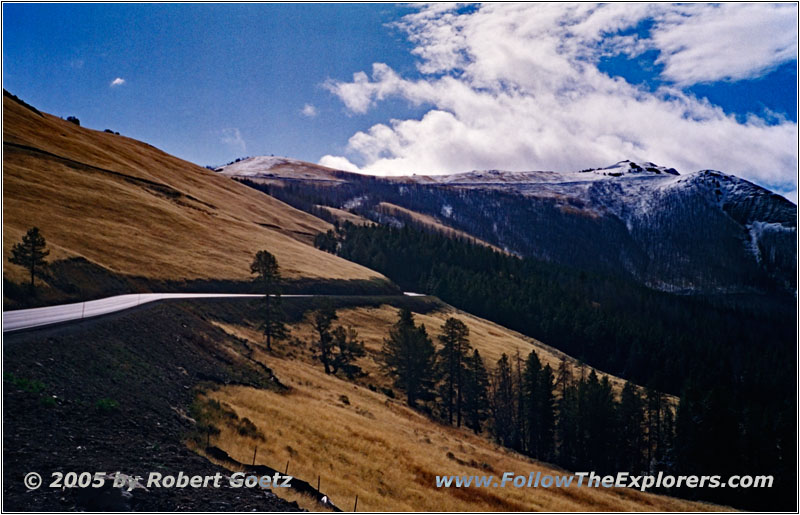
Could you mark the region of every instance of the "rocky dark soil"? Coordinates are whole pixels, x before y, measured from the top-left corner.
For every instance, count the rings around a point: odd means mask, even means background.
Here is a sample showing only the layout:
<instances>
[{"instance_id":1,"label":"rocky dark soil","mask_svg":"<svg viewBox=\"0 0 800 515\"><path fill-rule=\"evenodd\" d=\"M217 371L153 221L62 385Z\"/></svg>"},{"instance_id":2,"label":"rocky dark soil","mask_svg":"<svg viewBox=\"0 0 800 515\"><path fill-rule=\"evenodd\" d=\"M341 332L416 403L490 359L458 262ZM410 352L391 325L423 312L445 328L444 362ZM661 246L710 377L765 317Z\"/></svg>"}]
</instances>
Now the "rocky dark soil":
<instances>
[{"instance_id":1,"label":"rocky dark soil","mask_svg":"<svg viewBox=\"0 0 800 515\"><path fill-rule=\"evenodd\" d=\"M110 479L105 489L48 488L52 472L103 472L145 476L149 473L209 475L231 473L189 450L185 443L196 427L187 413L198 388L212 388L218 384L241 383L263 388L281 388L271 371L248 360L246 347L211 324L203 312L213 312L215 301L210 300L199 310L184 302L163 302L100 318L52 328L6 335L3 344L3 511L296 511L298 507L258 488L167 488L135 489L130 496L110 487ZM22 482L26 473L36 471L45 479L42 487L29 492Z\"/></svg>"}]
</instances>

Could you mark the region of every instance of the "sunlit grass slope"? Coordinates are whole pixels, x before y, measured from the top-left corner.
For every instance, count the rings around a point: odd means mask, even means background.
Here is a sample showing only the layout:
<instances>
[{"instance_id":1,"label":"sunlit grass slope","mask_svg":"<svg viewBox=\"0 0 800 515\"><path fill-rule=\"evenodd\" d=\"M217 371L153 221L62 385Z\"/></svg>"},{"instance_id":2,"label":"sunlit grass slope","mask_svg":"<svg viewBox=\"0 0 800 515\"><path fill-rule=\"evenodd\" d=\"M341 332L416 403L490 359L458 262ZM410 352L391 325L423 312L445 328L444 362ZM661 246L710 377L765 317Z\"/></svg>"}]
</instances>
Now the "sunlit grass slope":
<instances>
[{"instance_id":1,"label":"sunlit grass slope","mask_svg":"<svg viewBox=\"0 0 800 515\"><path fill-rule=\"evenodd\" d=\"M276 255L287 278L368 279L380 274L312 248L314 235L331 227L328 223L209 170L167 154L147 144L122 136L84 128L28 107L5 94L3 100L3 169L4 277L18 281L24 279L24 270L7 262L11 247L30 226L39 226L51 249L50 260L80 256L118 273L143 276L156 279L243 279L249 277L249 264L256 250L266 249Z\"/></svg>"}]
</instances>

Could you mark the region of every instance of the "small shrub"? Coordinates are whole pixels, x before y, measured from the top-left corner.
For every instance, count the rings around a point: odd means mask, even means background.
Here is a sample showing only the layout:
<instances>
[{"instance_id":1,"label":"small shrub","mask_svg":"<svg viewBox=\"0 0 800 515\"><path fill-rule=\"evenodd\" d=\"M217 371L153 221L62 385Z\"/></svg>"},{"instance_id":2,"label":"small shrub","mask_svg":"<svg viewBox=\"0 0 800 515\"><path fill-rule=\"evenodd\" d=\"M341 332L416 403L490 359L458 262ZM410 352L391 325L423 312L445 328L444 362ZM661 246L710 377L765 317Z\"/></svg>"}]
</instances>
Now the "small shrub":
<instances>
[{"instance_id":1,"label":"small shrub","mask_svg":"<svg viewBox=\"0 0 800 515\"><path fill-rule=\"evenodd\" d=\"M237 432L242 436L250 437L255 439L264 440L264 435L251 420L245 417L240 422L237 427Z\"/></svg>"},{"instance_id":2,"label":"small shrub","mask_svg":"<svg viewBox=\"0 0 800 515\"><path fill-rule=\"evenodd\" d=\"M98 400L95 404L97 410L103 413L109 413L113 412L117 410L119 406L118 402L112 399L107 398L103 398Z\"/></svg>"},{"instance_id":3,"label":"small shrub","mask_svg":"<svg viewBox=\"0 0 800 515\"><path fill-rule=\"evenodd\" d=\"M13 373L5 372L3 377L4 381L8 381L18 388L24 391L37 394L43 392L45 389L45 385L40 381L16 377Z\"/></svg>"},{"instance_id":4,"label":"small shrub","mask_svg":"<svg viewBox=\"0 0 800 515\"><path fill-rule=\"evenodd\" d=\"M45 396L40 398L40 402L42 406L48 407L52 407L56 406L57 402L56 399L50 396Z\"/></svg>"},{"instance_id":5,"label":"small shrub","mask_svg":"<svg viewBox=\"0 0 800 515\"><path fill-rule=\"evenodd\" d=\"M77 117L73 116L69 116L66 120L71 123L76 124L74 125L80 126L80 121Z\"/></svg>"}]
</instances>

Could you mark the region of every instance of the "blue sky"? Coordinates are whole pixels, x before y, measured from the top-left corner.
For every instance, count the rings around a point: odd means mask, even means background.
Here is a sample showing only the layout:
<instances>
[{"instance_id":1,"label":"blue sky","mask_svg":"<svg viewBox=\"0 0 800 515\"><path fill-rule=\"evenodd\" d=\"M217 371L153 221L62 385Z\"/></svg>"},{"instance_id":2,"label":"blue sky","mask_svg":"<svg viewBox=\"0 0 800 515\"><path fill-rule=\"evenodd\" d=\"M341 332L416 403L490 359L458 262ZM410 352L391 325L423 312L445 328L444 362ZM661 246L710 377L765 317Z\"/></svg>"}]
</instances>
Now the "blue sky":
<instances>
[{"instance_id":1,"label":"blue sky","mask_svg":"<svg viewBox=\"0 0 800 515\"><path fill-rule=\"evenodd\" d=\"M223 163L240 156L273 153L314 161L327 153L343 149L352 133L385 119L382 111L359 117L348 116L342 104L321 85L328 79L346 79L378 58L401 70L414 72L414 60L404 35L385 26L409 10L393 5L189 5L5 4L3 23L4 87L37 107L60 116L76 115L85 126L101 129L110 128L202 165ZM382 110L399 116L414 115L407 102L395 102ZM301 112L306 103L314 106L317 116L305 116ZM244 144L222 143L237 131ZM109 86L115 78L123 78L124 84Z\"/></svg>"},{"instance_id":2,"label":"blue sky","mask_svg":"<svg viewBox=\"0 0 800 515\"><path fill-rule=\"evenodd\" d=\"M740 175L796 198L797 141L797 7L792 4L612 4L599 6L563 4L501 4L464 8L447 5L412 7L388 4L100 4L3 4L3 87L53 115L79 117L85 127L116 130L199 164L221 164L245 155L276 154L371 173L444 173L483 168L572 170L607 165L622 159L649 160L687 172L711 167Z\"/></svg>"}]
</instances>

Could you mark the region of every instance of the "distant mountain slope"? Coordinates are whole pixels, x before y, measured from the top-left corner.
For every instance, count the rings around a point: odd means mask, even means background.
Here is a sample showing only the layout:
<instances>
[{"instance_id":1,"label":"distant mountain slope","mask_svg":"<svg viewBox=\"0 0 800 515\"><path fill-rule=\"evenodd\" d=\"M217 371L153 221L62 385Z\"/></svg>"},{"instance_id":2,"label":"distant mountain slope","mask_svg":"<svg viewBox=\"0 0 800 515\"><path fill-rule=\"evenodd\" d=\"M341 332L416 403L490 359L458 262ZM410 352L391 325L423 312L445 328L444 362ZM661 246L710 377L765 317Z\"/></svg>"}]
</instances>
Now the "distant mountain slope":
<instances>
[{"instance_id":1,"label":"distant mountain slope","mask_svg":"<svg viewBox=\"0 0 800 515\"><path fill-rule=\"evenodd\" d=\"M623 161L607 167L576 172L534 171L530 172L478 171L441 176L373 177L333 170L293 160L290 166L252 158L221 169L222 174L236 176L245 168L249 179L269 178L281 187L274 191L275 196L295 205L311 200L337 208L344 208L369 218L386 221L380 203L389 203L436 219L440 224L467 234L513 253L628 277L657 289L688 294L730 294L796 290L796 206L786 199L748 181L710 169L682 176L674 169L646 163Z\"/></svg>"},{"instance_id":2,"label":"distant mountain slope","mask_svg":"<svg viewBox=\"0 0 800 515\"><path fill-rule=\"evenodd\" d=\"M256 250L267 249L276 255L285 275L291 278L331 279L361 279L380 278L380 274L312 248L314 235L331 227L328 223L203 168L167 154L147 144L123 136L88 129L37 111L4 91L3 106L3 178L4 278L19 282L25 277L23 268L8 263L11 247L32 226L39 226L52 250L50 261L79 256L112 272L156 279L249 279L249 265Z\"/></svg>"}]
</instances>

